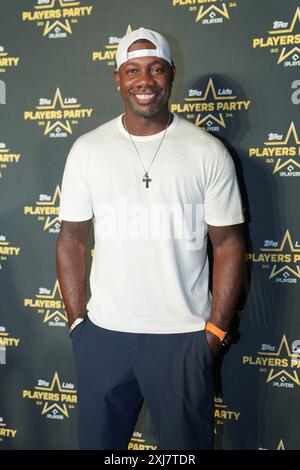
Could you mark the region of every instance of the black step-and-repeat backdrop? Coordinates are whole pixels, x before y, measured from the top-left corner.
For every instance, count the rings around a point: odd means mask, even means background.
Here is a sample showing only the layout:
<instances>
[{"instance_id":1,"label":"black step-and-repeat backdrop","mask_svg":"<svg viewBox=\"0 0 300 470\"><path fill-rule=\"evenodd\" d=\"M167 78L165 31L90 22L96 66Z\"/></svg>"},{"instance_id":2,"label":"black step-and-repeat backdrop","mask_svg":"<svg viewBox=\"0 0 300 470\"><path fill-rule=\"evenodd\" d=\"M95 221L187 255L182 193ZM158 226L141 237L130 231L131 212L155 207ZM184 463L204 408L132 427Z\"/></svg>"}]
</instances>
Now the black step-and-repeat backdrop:
<instances>
[{"instance_id":1,"label":"black step-and-repeat backdrop","mask_svg":"<svg viewBox=\"0 0 300 470\"><path fill-rule=\"evenodd\" d=\"M0 349L0 449L76 449L77 394L75 374L65 312L55 271L55 242L60 229L58 213L62 172L69 149L77 137L121 113L123 106L113 79L114 58L119 40L128 30L142 26L161 31L171 42L177 67L177 77L171 101L171 110L222 139L229 149L235 161L242 191L248 224L248 243L243 297L235 315L233 345L215 364L216 385L215 400L215 433L217 449L300 449L299 417L300 413L300 327L299 310L300 254L299 188L300 166L300 2L295 0L76 0L0 0L0 284L1 288ZM155 449L160 446L146 405L142 410L129 449ZM92 239L89 251L89 263L92 258Z\"/></svg>"}]
</instances>

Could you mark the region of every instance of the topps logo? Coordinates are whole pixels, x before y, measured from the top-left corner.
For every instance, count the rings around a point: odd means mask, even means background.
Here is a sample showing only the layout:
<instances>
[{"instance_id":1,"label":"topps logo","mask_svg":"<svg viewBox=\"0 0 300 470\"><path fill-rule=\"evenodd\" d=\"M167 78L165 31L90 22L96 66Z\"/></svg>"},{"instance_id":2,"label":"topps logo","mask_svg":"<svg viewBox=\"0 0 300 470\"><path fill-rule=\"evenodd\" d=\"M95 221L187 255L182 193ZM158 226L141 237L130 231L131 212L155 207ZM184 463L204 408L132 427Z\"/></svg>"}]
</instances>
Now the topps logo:
<instances>
[{"instance_id":1,"label":"topps logo","mask_svg":"<svg viewBox=\"0 0 300 470\"><path fill-rule=\"evenodd\" d=\"M288 24L288 22L278 21L274 21L273 23L273 27L274 31L276 29L282 29L287 28Z\"/></svg>"}]
</instances>

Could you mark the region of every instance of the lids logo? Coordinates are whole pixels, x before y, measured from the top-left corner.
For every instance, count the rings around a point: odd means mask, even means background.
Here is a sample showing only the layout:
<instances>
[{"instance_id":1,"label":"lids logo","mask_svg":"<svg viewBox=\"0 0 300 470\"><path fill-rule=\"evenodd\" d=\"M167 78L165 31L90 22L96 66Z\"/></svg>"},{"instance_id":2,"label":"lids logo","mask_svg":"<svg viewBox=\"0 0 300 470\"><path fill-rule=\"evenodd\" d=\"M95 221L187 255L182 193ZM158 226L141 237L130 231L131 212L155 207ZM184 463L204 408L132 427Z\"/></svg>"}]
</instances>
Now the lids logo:
<instances>
[{"instance_id":1,"label":"lids logo","mask_svg":"<svg viewBox=\"0 0 300 470\"><path fill-rule=\"evenodd\" d=\"M115 57L117 48L121 38L113 36L110 36L108 42L105 46L105 50L95 51L92 52L92 61L96 61L105 62L109 66L114 66L115 68ZM130 33L133 30L129 24L127 28L126 34Z\"/></svg>"},{"instance_id":2,"label":"lids logo","mask_svg":"<svg viewBox=\"0 0 300 470\"><path fill-rule=\"evenodd\" d=\"M214 416L216 420L216 424L224 425L224 421L238 421L241 413L236 411L231 411L227 410L228 406L223 404L223 399L219 397L215 397L215 409Z\"/></svg>"},{"instance_id":3,"label":"lids logo","mask_svg":"<svg viewBox=\"0 0 300 470\"><path fill-rule=\"evenodd\" d=\"M7 69L11 67L17 67L19 64L20 57L13 57L8 55L8 52L5 52L5 47L0 45L0 73L2 73L6 72Z\"/></svg>"},{"instance_id":4,"label":"lids logo","mask_svg":"<svg viewBox=\"0 0 300 470\"><path fill-rule=\"evenodd\" d=\"M271 35L266 38L254 38L252 42L252 46L254 49L258 47L261 48L270 48L270 53L279 55L278 56L277 64L280 64L286 67L300 66L300 48L296 45L300 43L300 35L295 32L296 27L300 21L300 7L297 8L289 26L289 22L278 20L273 21L273 29L267 32Z\"/></svg>"},{"instance_id":5,"label":"lids logo","mask_svg":"<svg viewBox=\"0 0 300 470\"><path fill-rule=\"evenodd\" d=\"M223 23L224 19L229 21L230 17L230 9L237 7L237 1L212 0L172 0L172 7L188 6L189 11L195 13L195 22L204 25L208 25L212 24Z\"/></svg>"},{"instance_id":6,"label":"lids logo","mask_svg":"<svg viewBox=\"0 0 300 470\"><path fill-rule=\"evenodd\" d=\"M152 445L154 444L147 443L147 439L143 438L142 433L135 431L128 445L128 450L155 450L157 449L157 445Z\"/></svg>"},{"instance_id":7,"label":"lids logo","mask_svg":"<svg viewBox=\"0 0 300 470\"><path fill-rule=\"evenodd\" d=\"M78 18L85 16L90 16L92 12L93 6L80 6L81 1L63 0L37 0L34 6L34 11L22 11L22 21L36 22L36 26L43 27L43 36L52 39L57 39L66 38L68 34L72 34L72 25L78 23Z\"/></svg>"},{"instance_id":8,"label":"lids logo","mask_svg":"<svg viewBox=\"0 0 300 470\"><path fill-rule=\"evenodd\" d=\"M300 160L295 159L300 156L300 140L294 123L292 121L286 134L275 132L269 133L268 140L264 142L265 147L261 148L257 147L253 148L249 148L249 157L254 157L261 158L265 162L273 167L273 174L277 174L281 177L300 177ZM288 158L293 157L295 158Z\"/></svg>"},{"instance_id":9,"label":"lids logo","mask_svg":"<svg viewBox=\"0 0 300 470\"><path fill-rule=\"evenodd\" d=\"M300 382L298 374L296 370L300 368L300 353L299 346L300 342L298 339L292 343L292 348L290 348L285 335L284 334L276 352L274 346L265 343L261 345L261 351L257 352L258 356L256 358L252 356L243 356L243 365L250 365L259 366L259 372L268 374L267 376L266 383L272 382L272 386L280 388L294 388L295 384L300 386ZM296 353L295 351L295 345L296 344Z\"/></svg>"},{"instance_id":10,"label":"lids logo","mask_svg":"<svg viewBox=\"0 0 300 470\"><path fill-rule=\"evenodd\" d=\"M179 113L183 113L187 119L191 121L197 126L205 128L208 131L215 132L219 132L222 128L226 128L226 124L227 120L233 118L235 112L239 111L248 110L251 103L250 100L244 101L238 100L236 96L233 94L233 90L227 86L222 85L216 86L212 78L210 78L207 83L205 88L193 88L188 90L188 93L184 104L176 103L171 104L171 112Z\"/></svg>"},{"instance_id":11,"label":"lids logo","mask_svg":"<svg viewBox=\"0 0 300 470\"><path fill-rule=\"evenodd\" d=\"M15 256L19 256L20 252L20 247L12 246L10 246L10 242L6 240L6 236L0 234L0 268L1 270L3 266L1 262L3 261L7 261L8 257Z\"/></svg>"},{"instance_id":12,"label":"lids logo","mask_svg":"<svg viewBox=\"0 0 300 470\"><path fill-rule=\"evenodd\" d=\"M273 279L275 282L284 283L296 284L300 278L300 242L298 241L293 242L289 230L287 230L281 242L270 240L264 240L264 248L260 248L261 253L246 253L246 261L254 263L261 263L261 267L264 269L270 270L269 279Z\"/></svg>"},{"instance_id":13,"label":"lids logo","mask_svg":"<svg viewBox=\"0 0 300 470\"><path fill-rule=\"evenodd\" d=\"M40 194L39 199L35 204L35 206L24 206L24 215L31 215L36 216L37 220L43 221L43 229L44 231L48 230L49 233L53 233L55 234L59 233L60 229L59 209L60 193L60 187L57 185L55 190L53 196L49 196L45 194Z\"/></svg>"},{"instance_id":14,"label":"lids logo","mask_svg":"<svg viewBox=\"0 0 300 470\"><path fill-rule=\"evenodd\" d=\"M42 287L39 288L39 292L34 299L26 298L24 300L24 307L36 309L36 314L44 316L43 321L44 324L48 324L48 326L61 327L65 327L67 322L67 317L65 312L64 305L60 288L59 284L57 279L52 290Z\"/></svg>"},{"instance_id":15,"label":"lids logo","mask_svg":"<svg viewBox=\"0 0 300 470\"><path fill-rule=\"evenodd\" d=\"M3 175L2 171L8 168L10 164L17 163L19 163L21 155L12 152L7 148L5 143L4 142L0 142L0 179Z\"/></svg>"},{"instance_id":16,"label":"lids logo","mask_svg":"<svg viewBox=\"0 0 300 470\"><path fill-rule=\"evenodd\" d=\"M34 387L34 390L22 390L22 397L25 399L32 399L36 401L36 406L42 406L41 415L46 415L46 418L62 420L65 418L69 418L69 410L74 409L77 402L77 392L74 387L74 384L70 383L61 383L57 372L55 372L51 383L43 379L39 379L37 382L37 386Z\"/></svg>"},{"instance_id":17,"label":"lids logo","mask_svg":"<svg viewBox=\"0 0 300 470\"><path fill-rule=\"evenodd\" d=\"M9 429L4 421L3 417L0 416L0 442L3 442L4 438L15 438L16 436L17 430L15 429Z\"/></svg>"},{"instance_id":18,"label":"lids logo","mask_svg":"<svg viewBox=\"0 0 300 470\"><path fill-rule=\"evenodd\" d=\"M77 99L72 97L66 98L63 99L59 88L57 88L53 99L43 98L39 98L39 105L36 106L36 111L24 111L24 120L37 121L39 126L44 126L44 135L47 135L51 138L64 138L71 134L72 134L72 125L78 125L79 123L78 119L82 119L91 118L93 108L82 109L80 104L77 103Z\"/></svg>"}]
</instances>

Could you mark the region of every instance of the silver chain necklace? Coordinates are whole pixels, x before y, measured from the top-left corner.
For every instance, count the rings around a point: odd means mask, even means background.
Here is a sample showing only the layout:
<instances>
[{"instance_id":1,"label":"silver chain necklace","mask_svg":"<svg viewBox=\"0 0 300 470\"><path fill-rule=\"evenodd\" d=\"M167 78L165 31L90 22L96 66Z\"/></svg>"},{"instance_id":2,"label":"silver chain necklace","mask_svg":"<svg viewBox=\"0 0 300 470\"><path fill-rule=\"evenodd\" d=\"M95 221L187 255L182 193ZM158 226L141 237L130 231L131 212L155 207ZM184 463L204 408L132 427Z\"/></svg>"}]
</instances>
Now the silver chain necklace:
<instances>
[{"instance_id":1,"label":"silver chain necklace","mask_svg":"<svg viewBox=\"0 0 300 470\"><path fill-rule=\"evenodd\" d=\"M123 123L124 121L124 126L127 132L134 147L144 169L145 173L143 177L142 181L145 182L145 187L149 189L149 184L152 180L149 176L149 172L152 165L158 153L164 139L171 120L171 113L169 113L169 116L167 124L160 142L151 162L149 167L147 171L146 169L141 158L139 151L131 135L128 130L126 123L126 113L124 116Z\"/></svg>"}]
</instances>

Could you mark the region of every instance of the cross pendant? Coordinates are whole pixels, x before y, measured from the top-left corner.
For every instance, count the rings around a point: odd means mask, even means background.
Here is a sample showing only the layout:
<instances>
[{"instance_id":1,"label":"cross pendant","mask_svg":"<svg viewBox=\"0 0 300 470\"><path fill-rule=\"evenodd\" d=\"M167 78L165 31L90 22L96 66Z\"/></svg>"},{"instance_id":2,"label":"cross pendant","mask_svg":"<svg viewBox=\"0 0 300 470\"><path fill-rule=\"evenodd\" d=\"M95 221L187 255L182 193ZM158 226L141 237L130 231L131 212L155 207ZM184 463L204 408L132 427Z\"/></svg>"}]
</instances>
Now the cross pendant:
<instances>
[{"instance_id":1,"label":"cross pendant","mask_svg":"<svg viewBox=\"0 0 300 470\"><path fill-rule=\"evenodd\" d=\"M142 181L146 183L146 188L149 188L149 182L153 181L152 180L150 177L149 179L148 172L145 172L145 174Z\"/></svg>"}]
</instances>

